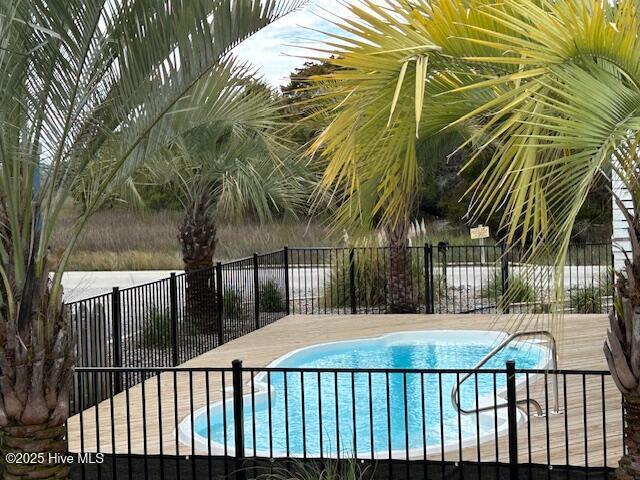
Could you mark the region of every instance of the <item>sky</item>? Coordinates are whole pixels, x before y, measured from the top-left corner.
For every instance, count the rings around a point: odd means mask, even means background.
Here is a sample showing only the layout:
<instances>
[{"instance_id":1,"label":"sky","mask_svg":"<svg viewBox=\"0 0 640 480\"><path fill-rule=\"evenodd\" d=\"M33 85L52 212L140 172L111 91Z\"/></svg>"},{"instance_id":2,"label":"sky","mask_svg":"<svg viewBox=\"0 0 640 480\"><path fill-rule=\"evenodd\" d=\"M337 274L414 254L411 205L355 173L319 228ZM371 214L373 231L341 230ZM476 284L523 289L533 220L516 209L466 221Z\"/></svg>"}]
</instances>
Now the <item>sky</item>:
<instances>
[{"instance_id":1,"label":"sky","mask_svg":"<svg viewBox=\"0 0 640 480\"><path fill-rule=\"evenodd\" d=\"M355 2L358 0L310 0L306 6L282 18L261 30L238 46L235 50L235 54L258 68L261 75L268 83L275 87L287 83L289 73L304 63L306 56L314 56L314 52L308 47L321 47L325 38L322 32L337 32L341 31L330 20L336 20L336 16L346 16L348 12L346 4Z\"/></svg>"}]
</instances>

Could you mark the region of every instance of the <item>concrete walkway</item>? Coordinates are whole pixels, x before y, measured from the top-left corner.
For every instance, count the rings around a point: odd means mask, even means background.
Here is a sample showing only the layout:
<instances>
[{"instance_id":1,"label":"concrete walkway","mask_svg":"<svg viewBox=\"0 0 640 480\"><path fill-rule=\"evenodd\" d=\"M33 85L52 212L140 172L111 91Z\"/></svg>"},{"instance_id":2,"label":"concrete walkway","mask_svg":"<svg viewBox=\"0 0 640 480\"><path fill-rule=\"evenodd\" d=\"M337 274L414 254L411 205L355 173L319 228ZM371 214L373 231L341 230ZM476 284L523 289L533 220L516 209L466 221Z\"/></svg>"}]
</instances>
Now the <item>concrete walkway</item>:
<instances>
[{"instance_id":1,"label":"concrete walkway","mask_svg":"<svg viewBox=\"0 0 640 480\"><path fill-rule=\"evenodd\" d=\"M141 284L152 282L169 276L173 272L170 270L150 270L148 271L80 271L64 272L62 281L65 292L65 301L70 302L110 292L114 286L125 288ZM183 273L177 270L176 273Z\"/></svg>"}]
</instances>

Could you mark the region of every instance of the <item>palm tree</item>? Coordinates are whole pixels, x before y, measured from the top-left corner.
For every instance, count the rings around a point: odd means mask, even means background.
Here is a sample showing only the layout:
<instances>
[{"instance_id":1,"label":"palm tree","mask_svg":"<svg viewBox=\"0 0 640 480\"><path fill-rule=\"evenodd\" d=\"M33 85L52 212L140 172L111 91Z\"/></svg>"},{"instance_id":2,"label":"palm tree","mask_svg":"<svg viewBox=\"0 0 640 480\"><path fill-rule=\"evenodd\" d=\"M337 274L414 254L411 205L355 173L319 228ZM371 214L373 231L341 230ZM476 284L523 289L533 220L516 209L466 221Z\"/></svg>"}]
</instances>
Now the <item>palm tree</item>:
<instances>
[{"instance_id":1,"label":"palm tree","mask_svg":"<svg viewBox=\"0 0 640 480\"><path fill-rule=\"evenodd\" d=\"M69 466L59 462L23 465L4 462L7 452L45 453L65 451L65 424L76 353L68 315L62 299L61 279L75 242L92 212L142 161L182 133L226 115L216 100L226 93L215 80L237 66L227 57L230 49L245 38L299 5L300 1L239 2L228 0L192 0L184 3L165 0L139 1L34 0L0 2L0 369L0 421L4 478L66 478ZM63 203L68 198L76 177L91 167L108 140L116 154L87 197L87 210L77 218L61 259L55 264L48 254L49 243Z\"/></svg>"},{"instance_id":2,"label":"palm tree","mask_svg":"<svg viewBox=\"0 0 640 480\"><path fill-rule=\"evenodd\" d=\"M470 122L449 126L455 120L474 109L484 94L479 94L471 101L460 94L445 102L438 96L474 79L489 67L479 66L477 74L464 73L450 74L451 58L441 53L441 48L416 14L418 7L430 8L421 2L399 2L383 6L368 0L361 6L355 5L350 8L357 22L339 23L340 29L349 33L349 38L337 34L330 44L337 49L330 57L322 60L335 66L333 73L312 77L315 94L312 100L324 106L318 114L328 118L328 126L317 136L310 149L312 154L319 154L328 161L321 184L327 189L336 192L338 210L333 219L337 225L365 231L376 225L384 229L389 244L389 307L392 312L407 313L416 311L415 283L411 273L411 253L407 236L420 172L418 149L425 151L433 147L434 160L441 159L443 139L466 137L471 130Z\"/></svg>"},{"instance_id":3,"label":"palm tree","mask_svg":"<svg viewBox=\"0 0 640 480\"><path fill-rule=\"evenodd\" d=\"M202 328L202 321L212 317L215 297L211 272L217 243L217 224L219 219L234 220L251 217L263 222L272 219L274 214L295 216L304 208L313 184L312 175L302 162L294 158L282 131L286 126L282 121L278 104L267 89L257 87L248 78L243 78L234 94L229 97L229 109L235 112L233 121L213 122L185 133L160 154L156 160L149 162L152 177L172 191L184 208L184 216L178 230L186 276L186 300L187 318L193 319Z\"/></svg>"},{"instance_id":4,"label":"palm tree","mask_svg":"<svg viewBox=\"0 0 640 480\"><path fill-rule=\"evenodd\" d=\"M637 333L640 309L640 164L638 153L640 134L640 17L635 0L622 0L614 4L592 0L507 0L502 3L482 0L411 0L381 7L372 1L351 9L356 19L342 25L351 35L334 41L340 52L332 62L351 65L356 71L338 72L318 81L334 104L333 121L318 139L317 145L331 160L323 182L341 188L347 208L342 211L344 222L370 222L376 215L383 221L399 219L416 184L415 140L449 128L464 128L477 153L470 159L491 148L491 159L474 184L470 212L473 219L498 214L507 243L527 245L525 262L534 265L541 259L552 258L556 275L542 280L553 284L555 309L550 319L560 319L564 293L563 270L574 221L592 185L610 168L616 172L634 197L634 210L626 213L633 251L616 277L616 301L604 350L613 378L624 397L626 451L618 467L618 479L640 478L640 337ZM517 321L543 321L529 316Z\"/></svg>"}]
</instances>

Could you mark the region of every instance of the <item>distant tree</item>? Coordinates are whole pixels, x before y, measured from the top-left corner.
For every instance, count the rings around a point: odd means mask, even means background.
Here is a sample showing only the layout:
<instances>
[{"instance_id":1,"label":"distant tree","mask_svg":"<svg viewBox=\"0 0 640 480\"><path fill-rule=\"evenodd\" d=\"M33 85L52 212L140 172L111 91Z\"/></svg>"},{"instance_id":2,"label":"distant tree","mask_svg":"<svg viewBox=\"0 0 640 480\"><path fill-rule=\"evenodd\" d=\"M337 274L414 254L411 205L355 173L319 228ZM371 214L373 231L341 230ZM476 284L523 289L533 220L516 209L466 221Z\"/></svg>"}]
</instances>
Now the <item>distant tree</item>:
<instances>
[{"instance_id":1,"label":"distant tree","mask_svg":"<svg viewBox=\"0 0 640 480\"><path fill-rule=\"evenodd\" d=\"M328 74L340 68L326 61L322 62L308 62L304 63L302 67L296 68L289 76L289 81L286 85L281 87L283 110L292 126L291 139L300 146L305 146L321 131L324 125L322 118L319 114L318 106L314 99L318 92L310 89L312 78Z\"/></svg>"},{"instance_id":2,"label":"distant tree","mask_svg":"<svg viewBox=\"0 0 640 480\"><path fill-rule=\"evenodd\" d=\"M307 61L303 63L303 66L295 69L289 76L290 79L288 84L281 87L282 94L287 97L300 99L301 98L309 98L312 93L307 89L311 84L310 77L328 74L340 68L328 61L318 62Z\"/></svg>"}]
</instances>

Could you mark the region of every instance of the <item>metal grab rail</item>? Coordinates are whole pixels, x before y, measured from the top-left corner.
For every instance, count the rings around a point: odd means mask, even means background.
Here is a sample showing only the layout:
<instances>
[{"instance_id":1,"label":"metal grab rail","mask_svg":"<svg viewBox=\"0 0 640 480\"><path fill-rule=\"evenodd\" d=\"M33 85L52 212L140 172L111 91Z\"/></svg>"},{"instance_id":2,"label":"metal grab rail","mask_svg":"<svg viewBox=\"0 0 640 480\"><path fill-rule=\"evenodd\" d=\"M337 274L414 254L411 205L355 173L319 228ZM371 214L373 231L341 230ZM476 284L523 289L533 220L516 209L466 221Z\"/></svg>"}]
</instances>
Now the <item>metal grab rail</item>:
<instances>
[{"instance_id":1,"label":"metal grab rail","mask_svg":"<svg viewBox=\"0 0 640 480\"><path fill-rule=\"evenodd\" d=\"M459 390L461 385L494 356L517 338L542 335L548 338L551 345L553 370L557 372L558 368L557 346L555 339L549 331L545 330L536 330L538 331L517 332L510 335L502 342L491 351L473 367L473 371L466 374L458 381L452 390L451 395L452 402L457 411L464 414L469 414L506 407L507 403L492 405L481 407L477 405L472 410L466 410L461 407L459 399ZM558 380L557 373L553 374L554 379L552 386L554 401L554 408L551 412L556 414L560 413L559 407L558 388ZM542 416L542 409L539 403L532 399L516 401L516 405L531 403L536 410L537 415ZM547 380L545 373L545 382Z\"/></svg>"}]
</instances>

